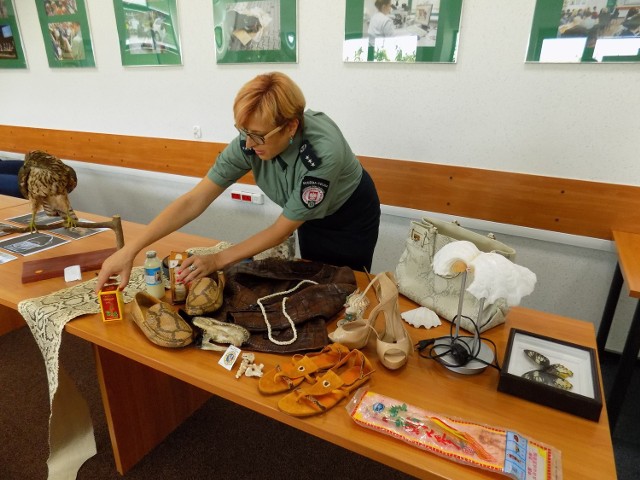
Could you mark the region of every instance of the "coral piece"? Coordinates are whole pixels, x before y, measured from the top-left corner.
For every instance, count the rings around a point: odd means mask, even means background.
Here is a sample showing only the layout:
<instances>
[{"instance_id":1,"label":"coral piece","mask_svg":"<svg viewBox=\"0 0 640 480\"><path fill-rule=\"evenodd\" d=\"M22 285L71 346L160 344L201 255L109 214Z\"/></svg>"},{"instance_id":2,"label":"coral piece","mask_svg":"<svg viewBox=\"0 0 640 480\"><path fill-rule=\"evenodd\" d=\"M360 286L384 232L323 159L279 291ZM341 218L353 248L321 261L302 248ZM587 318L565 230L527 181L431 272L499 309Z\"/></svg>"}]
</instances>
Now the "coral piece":
<instances>
[{"instance_id":1,"label":"coral piece","mask_svg":"<svg viewBox=\"0 0 640 480\"><path fill-rule=\"evenodd\" d=\"M253 363L249 365L248 366L245 372L245 376L250 377L262 377L263 373L264 364L255 364Z\"/></svg>"},{"instance_id":2,"label":"coral piece","mask_svg":"<svg viewBox=\"0 0 640 480\"><path fill-rule=\"evenodd\" d=\"M345 317L337 322L338 327L355 320L363 318L365 311L369 304L369 299L359 290L357 289L348 296L344 305L345 309Z\"/></svg>"},{"instance_id":3,"label":"coral piece","mask_svg":"<svg viewBox=\"0 0 640 480\"><path fill-rule=\"evenodd\" d=\"M248 361L249 364L253 363L255 360L255 354L250 352L246 353L243 353L242 355L242 359Z\"/></svg>"},{"instance_id":4,"label":"coral piece","mask_svg":"<svg viewBox=\"0 0 640 480\"><path fill-rule=\"evenodd\" d=\"M255 355L252 353L243 353L241 357L242 359L241 363L235 376L236 379L240 378L247 370L253 363L255 359Z\"/></svg>"},{"instance_id":5,"label":"coral piece","mask_svg":"<svg viewBox=\"0 0 640 480\"><path fill-rule=\"evenodd\" d=\"M240 378L243 374L248 377L262 377L263 373L264 364L255 364L255 353L243 353L241 357L242 357L242 361L235 376L236 379Z\"/></svg>"}]
</instances>

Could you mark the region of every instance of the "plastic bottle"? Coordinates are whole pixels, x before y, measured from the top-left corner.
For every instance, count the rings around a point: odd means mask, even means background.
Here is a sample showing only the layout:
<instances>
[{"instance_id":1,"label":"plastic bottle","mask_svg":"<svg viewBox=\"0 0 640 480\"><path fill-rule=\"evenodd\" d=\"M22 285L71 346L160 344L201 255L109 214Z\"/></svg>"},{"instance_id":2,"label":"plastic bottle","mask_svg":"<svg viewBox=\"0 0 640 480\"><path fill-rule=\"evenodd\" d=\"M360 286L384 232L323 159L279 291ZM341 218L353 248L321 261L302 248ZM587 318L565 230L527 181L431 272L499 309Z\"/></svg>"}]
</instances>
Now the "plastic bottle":
<instances>
[{"instance_id":1,"label":"plastic bottle","mask_svg":"<svg viewBox=\"0 0 640 480\"><path fill-rule=\"evenodd\" d=\"M157 298L162 298L165 293L164 283L162 278L161 263L157 256L156 251L146 251L146 259L144 266L146 289L149 294Z\"/></svg>"}]
</instances>

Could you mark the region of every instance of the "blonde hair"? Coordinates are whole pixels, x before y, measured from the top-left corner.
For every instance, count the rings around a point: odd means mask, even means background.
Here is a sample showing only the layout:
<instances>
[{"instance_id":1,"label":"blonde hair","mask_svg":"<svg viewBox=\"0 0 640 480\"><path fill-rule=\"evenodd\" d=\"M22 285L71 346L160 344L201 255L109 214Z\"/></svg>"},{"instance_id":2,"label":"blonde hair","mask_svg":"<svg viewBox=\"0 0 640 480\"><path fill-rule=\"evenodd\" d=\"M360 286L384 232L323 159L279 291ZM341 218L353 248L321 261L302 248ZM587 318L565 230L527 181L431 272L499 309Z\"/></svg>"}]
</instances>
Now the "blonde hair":
<instances>
[{"instance_id":1,"label":"blonde hair","mask_svg":"<svg viewBox=\"0 0 640 480\"><path fill-rule=\"evenodd\" d=\"M241 87L235 98L233 106L234 118L237 126L244 126L249 122L250 118L255 116L260 121L277 126L282 125L296 118L302 124L303 116L306 102L303 94L298 85L285 74L277 72L258 75Z\"/></svg>"}]
</instances>

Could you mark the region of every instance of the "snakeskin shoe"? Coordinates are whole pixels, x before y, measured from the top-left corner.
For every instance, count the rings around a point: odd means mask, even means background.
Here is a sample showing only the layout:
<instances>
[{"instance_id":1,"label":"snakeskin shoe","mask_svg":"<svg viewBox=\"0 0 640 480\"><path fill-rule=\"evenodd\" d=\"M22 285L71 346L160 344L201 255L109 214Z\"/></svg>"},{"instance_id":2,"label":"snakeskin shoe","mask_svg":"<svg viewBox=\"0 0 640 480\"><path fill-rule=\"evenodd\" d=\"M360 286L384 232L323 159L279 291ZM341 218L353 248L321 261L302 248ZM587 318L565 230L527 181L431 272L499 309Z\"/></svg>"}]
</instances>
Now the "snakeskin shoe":
<instances>
[{"instance_id":1,"label":"snakeskin shoe","mask_svg":"<svg viewBox=\"0 0 640 480\"><path fill-rule=\"evenodd\" d=\"M204 277L194 281L190 287L185 306L185 310L188 315L195 316L199 316L214 312L220 308L223 302L223 294L225 283L225 278L222 271L218 271L216 279L209 277Z\"/></svg>"},{"instance_id":2,"label":"snakeskin shoe","mask_svg":"<svg viewBox=\"0 0 640 480\"><path fill-rule=\"evenodd\" d=\"M193 331L190 325L172 309L170 305L142 291L136 294L133 303L131 312L135 322L149 340L155 344L164 347L178 348L186 346L192 343L193 339Z\"/></svg>"},{"instance_id":3,"label":"snakeskin shoe","mask_svg":"<svg viewBox=\"0 0 640 480\"><path fill-rule=\"evenodd\" d=\"M220 321L212 318L197 316L193 318L193 325L202 330L202 340L200 346L201 349L206 350L225 351L230 344L239 347L249 339L250 335L248 330L241 326Z\"/></svg>"}]
</instances>

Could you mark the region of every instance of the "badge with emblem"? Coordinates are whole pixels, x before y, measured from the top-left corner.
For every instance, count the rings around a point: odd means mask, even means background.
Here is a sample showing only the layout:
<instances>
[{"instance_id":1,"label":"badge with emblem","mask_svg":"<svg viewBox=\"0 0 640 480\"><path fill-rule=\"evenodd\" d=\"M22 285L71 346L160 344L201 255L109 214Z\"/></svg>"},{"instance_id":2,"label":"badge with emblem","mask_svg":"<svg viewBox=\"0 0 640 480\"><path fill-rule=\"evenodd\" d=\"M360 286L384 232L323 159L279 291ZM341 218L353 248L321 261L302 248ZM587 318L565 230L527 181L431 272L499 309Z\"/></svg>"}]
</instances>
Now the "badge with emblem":
<instances>
[{"instance_id":1,"label":"badge with emblem","mask_svg":"<svg viewBox=\"0 0 640 480\"><path fill-rule=\"evenodd\" d=\"M330 182L316 177L307 176L302 179L301 194L301 199L305 206L310 209L314 208L323 201L329 188Z\"/></svg>"}]
</instances>

